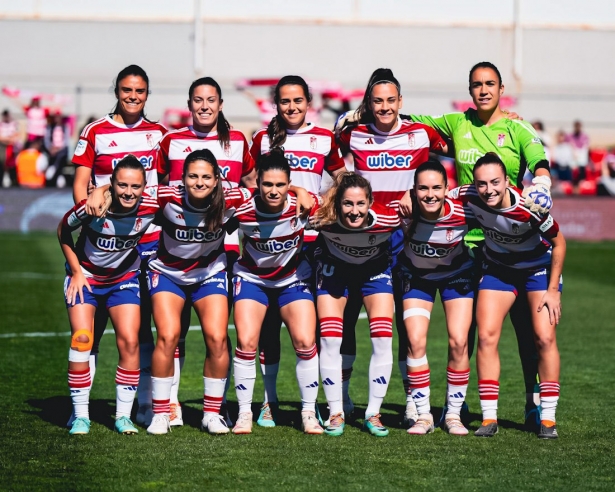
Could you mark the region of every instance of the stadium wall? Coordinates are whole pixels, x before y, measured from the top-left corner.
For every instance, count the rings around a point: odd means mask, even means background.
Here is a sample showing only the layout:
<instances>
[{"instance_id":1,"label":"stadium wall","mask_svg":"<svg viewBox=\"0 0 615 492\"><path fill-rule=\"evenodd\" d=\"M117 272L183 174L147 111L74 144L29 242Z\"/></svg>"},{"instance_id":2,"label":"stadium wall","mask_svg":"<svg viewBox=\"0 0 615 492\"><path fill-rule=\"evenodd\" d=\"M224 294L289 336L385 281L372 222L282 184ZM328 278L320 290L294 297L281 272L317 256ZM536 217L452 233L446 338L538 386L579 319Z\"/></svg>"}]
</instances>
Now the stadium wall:
<instances>
[{"instance_id":1,"label":"stadium wall","mask_svg":"<svg viewBox=\"0 0 615 492\"><path fill-rule=\"evenodd\" d=\"M64 215L73 205L72 195L70 191L7 189L0 194L0 232L19 232L26 233L34 231L55 231L59 222ZM615 240L615 216L612 212L615 208L615 198L570 198L562 197L556 199L553 214L566 238L586 241Z\"/></svg>"}]
</instances>

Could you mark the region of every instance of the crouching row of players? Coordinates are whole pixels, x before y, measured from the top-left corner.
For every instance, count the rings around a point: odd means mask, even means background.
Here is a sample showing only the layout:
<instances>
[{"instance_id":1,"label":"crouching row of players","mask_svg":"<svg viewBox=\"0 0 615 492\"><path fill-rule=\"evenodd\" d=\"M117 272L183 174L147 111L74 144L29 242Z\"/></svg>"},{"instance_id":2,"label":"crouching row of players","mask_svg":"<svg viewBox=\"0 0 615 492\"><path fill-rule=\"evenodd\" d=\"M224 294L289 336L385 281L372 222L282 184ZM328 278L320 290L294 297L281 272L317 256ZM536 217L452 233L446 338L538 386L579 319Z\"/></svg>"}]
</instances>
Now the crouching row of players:
<instances>
[{"instance_id":1,"label":"crouching row of players","mask_svg":"<svg viewBox=\"0 0 615 492\"><path fill-rule=\"evenodd\" d=\"M540 437L556 437L555 410L559 393L559 360L554 331L560 316L560 280L566 245L552 216L539 217L524 208L518 190L509 185L503 165L495 153L479 159L474 168L475 184L448 192L445 170L439 163L430 161L417 168L414 189L417 203L412 220L401 220L395 209L373 202L370 184L355 173L340 174L321 204L303 189L290 186L290 168L281 148L258 158L258 190L235 189L223 191L218 163L208 150L194 152L184 161L183 188L158 187L144 194L145 178L141 163L129 155L114 168L110 188L112 200L106 218L88 216L84 201L67 213L59 227L60 242L68 263L65 293L72 333L68 379L76 417L70 434L88 434L90 426L88 404L90 386L88 362L96 305L106 304L116 331L118 349L116 430L124 435L138 432L129 417L139 377L138 332L139 327L138 240L154 219L163 227L158 251L149 264L149 284L158 339L152 362L153 418L148 434L168 433L174 352L180 335L181 313L186 301L191 301L201 322L207 351L204 369L204 430L216 435L230 432L220 412L229 364L227 341L228 309L226 259L222 242L233 217L243 233L243 252L233 268L233 296L237 343L233 364L239 414L232 433L245 434L252 432L252 399L256 375L255 361L261 326L269 306L277 306L291 336L297 359L296 372L302 403L302 427L306 434L342 435L345 423L342 395L341 347L344 310L349 289L359 285L367 312L373 349L369 369L369 397L364 428L376 437L389 434L379 416L392 371L393 283L402 284L404 320L410 344L408 356L409 391L420 416L407 432L422 435L434 430L429 400L430 373L425 350L429 320L436 292L440 291L446 315L450 343L445 428L452 434L468 434L459 417L470 377L467 343L475 291L475 263L462 239L475 222L485 230L486 244L477 308L479 339L477 359L480 397L484 420L476 435L489 437L497 432L499 362L497 344L503 321L518 294L527 295L534 312L534 329L540 360L542 420ZM391 237L403 230L403 249L399 255L401 279L392 278ZM315 408L320 378L331 413L323 429ZM318 227L321 236L312 251L303 251L303 232L307 227ZM73 244L71 231L82 228L77 245ZM320 325L320 353L316 346L317 317Z\"/></svg>"}]
</instances>

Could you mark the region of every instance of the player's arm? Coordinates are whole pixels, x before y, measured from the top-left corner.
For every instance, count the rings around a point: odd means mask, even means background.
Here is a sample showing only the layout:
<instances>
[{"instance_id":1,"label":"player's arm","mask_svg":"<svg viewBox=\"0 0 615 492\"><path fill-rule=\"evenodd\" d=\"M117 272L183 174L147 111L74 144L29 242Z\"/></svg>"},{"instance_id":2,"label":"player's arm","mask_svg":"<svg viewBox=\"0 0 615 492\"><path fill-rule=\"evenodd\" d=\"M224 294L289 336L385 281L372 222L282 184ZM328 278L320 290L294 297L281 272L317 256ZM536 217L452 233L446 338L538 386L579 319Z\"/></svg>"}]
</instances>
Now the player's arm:
<instances>
[{"instance_id":1,"label":"player's arm","mask_svg":"<svg viewBox=\"0 0 615 492\"><path fill-rule=\"evenodd\" d=\"M558 324L561 318L561 294L559 291L559 285L560 279L563 269L566 252L566 242L561 231L558 231L556 235L550 239L552 244L551 269L548 288L541 301L538 308L539 313L544 306L548 309L549 315L550 324Z\"/></svg>"},{"instance_id":2,"label":"player's arm","mask_svg":"<svg viewBox=\"0 0 615 492\"><path fill-rule=\"evenodd\" d=\"M442 115L434 116L410 114L408 116L411 120L428 126L432 128L449 139L452 139L454 129L458 120L462 117L464 117L464 113L450 113Z\"/></svg>"},{"instance_id":3,"label":"player's arm","mask_svg":"<svg viewBox=\"0 0 615 492\"><path fill-rule=\"evenodd\" d=\"M92 169L86 166L80 165L76 167L75 172L73 184L73 199L75 204L79 203L88 197L88 192L91 182Z\"/></svg>"},{"instance_id":4,"label":"player's arm","mask_svg":"<svg viewBox=\"0 0 615 492\"><path fill-rule=\"evenodd\" d=\"M111 204L112 199L110 191L110 184L93 189L87 198L85 204L85 210L88 215L99 217L104 217L106 214Z\"/></svg>"},{"instance_id":5,"label":"player's arm","mask_svg":"<svg viewBox=\"0 0 615 492\"><path fill-rule=\"evenodd\" d=\"M289 190L293 192L296 196L296 216L308 216L316 204L317 200L316 200L314 195L310 193L302 187L297 187L291 184Z\"/></svg>"},{"instance_id":6,"label":"player's arm","mask_svg":"<svg viewBox=\"0 0 615 492\"><path fill-rule=\"evenodd\" d=\"M87 288L91 292L93 292L81 269L75 249L72 232L78 228L82 223L83 204L81 202L80 206L76 206L67 213L59 224L57 231L58 237L62 251L72 274L70 284L67 288L65 293L67 302L74 306L78 298L80 302L83 302L83 287Z\"/></svg>"}]
</instances>

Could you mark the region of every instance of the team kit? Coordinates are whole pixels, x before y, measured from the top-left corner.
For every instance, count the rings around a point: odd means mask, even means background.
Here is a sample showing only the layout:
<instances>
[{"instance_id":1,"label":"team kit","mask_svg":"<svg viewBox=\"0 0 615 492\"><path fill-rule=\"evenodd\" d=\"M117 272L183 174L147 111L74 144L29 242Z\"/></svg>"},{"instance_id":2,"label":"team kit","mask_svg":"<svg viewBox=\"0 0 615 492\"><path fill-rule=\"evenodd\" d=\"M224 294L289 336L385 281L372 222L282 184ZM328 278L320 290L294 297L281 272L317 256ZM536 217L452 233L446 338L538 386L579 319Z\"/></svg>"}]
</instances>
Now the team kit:
<instances>
[{"instance_id":1,"label":"team kit","mask_svg":"<svg viewBox=\"0 0 615 492\"><path fill-rule=\"evenodd\" d=\"M274 90L275 115L267 127L255 132L251 143L224 118L221 87L209 76L194 81L187 92L192 125L170 131L145 116L150 81L144 69L132 64L116 75L114 111L84 127L75 150L74 207L66 213L57 230L66 262L65 299L72 336L68 359L68 383L74 411L68 422L71 436L90 433L89 399L97 364L100 338L109 318L115 329L119 359L116 374L116 432L137 434L139 425L155 436L184 424L178 394L192 309L197 314L206 346L202 430L211 434L251 434L254 426L275 427L279 409L276 389L282 325L287 327L295 353L303 433L340 437L355 411L349 387L356 354L356 320L366 315L372 349L368 373L368 400L362 430L378 438L390 434L379 415L394 368L393 323L399 335L397 358L406 396L403 423L408 435L428 435L438 426L451 435L465 436L470 433L463 418L470 374L470 357L475 356L482 421L474 436L491 438L497 434L500 367L498 343L505 317L510 314L517 336L525 386L525 425L541 439L558 439L555 414L559 396L560 361L555 332L561 317L562 273L567 243L551 213L549 164L539 137L528 123L498 106L504 88L498 68L483 61L469 71L469 91L476 108L435 117L404 112L400 85L390 69L378 69L371 75L360 107L339 117L333 132L307 121L312 95L303 77L282 76ZM442 301L449 341L445 403L440 423L432 417L427 339L431 315L438 292ZM451 188L445 167L429 153L454 156L459 186ZM258 415L252 413L258 355L265 393ZM235 390L239 410L232 420L226 405L227 392ZM329 415L320 415L316 399L322 384ZM238 341L233 349L227 332L232 311ZM333 185L320 194L323 173L331 176ZM531 186L521 187L526 170L533 175ZM342 156L351 156L355 170L348 171ZM134 424L131 414L135 398L139 402Z\"/></svg>"}]
</instances>

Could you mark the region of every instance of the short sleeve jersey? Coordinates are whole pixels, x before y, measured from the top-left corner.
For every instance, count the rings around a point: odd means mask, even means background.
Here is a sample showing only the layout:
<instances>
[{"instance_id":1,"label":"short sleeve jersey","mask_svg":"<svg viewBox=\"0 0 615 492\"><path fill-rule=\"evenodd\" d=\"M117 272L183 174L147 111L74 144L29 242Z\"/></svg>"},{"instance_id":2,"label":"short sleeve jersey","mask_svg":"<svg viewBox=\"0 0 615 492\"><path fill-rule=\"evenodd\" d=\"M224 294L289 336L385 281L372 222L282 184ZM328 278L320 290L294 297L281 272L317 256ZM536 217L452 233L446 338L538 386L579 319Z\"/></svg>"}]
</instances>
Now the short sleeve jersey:
<instances>
[{"instance_id":1,"label":"short sleeve jersey","mask_svg":"<svg viewBox=\"0 0 615 492\"><path fill-rule=\"evenodd\" d=\"M430 151L441 150L445 144L440 135L429 126L404 120L399 120L397 126L389 133L380 132L373 124L363 124L345 129L340 136L340 149L351 152L354 159L355 172L369 181L373 191L375 201L382 204L394 206L413 185L414 174L417 167L424 162L428 160Z\"/></svg>"}]
</instances>

